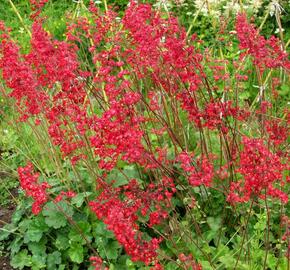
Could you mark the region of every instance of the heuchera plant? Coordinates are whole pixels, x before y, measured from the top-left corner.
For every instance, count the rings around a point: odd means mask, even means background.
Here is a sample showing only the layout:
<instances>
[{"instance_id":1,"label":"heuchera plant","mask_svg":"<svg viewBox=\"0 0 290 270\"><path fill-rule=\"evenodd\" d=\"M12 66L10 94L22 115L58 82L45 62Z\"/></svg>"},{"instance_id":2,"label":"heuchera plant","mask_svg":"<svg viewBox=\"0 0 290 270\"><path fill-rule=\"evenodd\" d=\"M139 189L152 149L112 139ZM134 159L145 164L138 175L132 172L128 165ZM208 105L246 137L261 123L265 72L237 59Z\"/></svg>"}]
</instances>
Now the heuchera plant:
<instances>
[{"instance_id":1,"label":"heuchera plant","mask_svg":"<svg viewBox=\"0 0 290 270\"><path fill-rule=\"evenodd\" d=\"M284 205L288 202L287 187L289 180L285 174L288 168L286 150L289 113L283 119L279 119L280 112L270 111L276 96L264 86L269 73L278 67L288 74L290 65L287 54L276 37L265 39L243 13L237 15L235 34L241 52L238 59L222 59L219 55L215 58L196 36L188 37L185 30L173 16L165 16L159 11L153 10L149 4L141 4L131 1L121 20L111 9L103 13L92 3L88 17L79 17L68 23L65 41L56 40L43 29L40 10L47 1L33 1L36 11L32 28L30 53L22 53L20 48L10 37L8 29L1 22L0 67L2 77L19 113L19 121L30 125L37 133L40 129L52 144L53 161L60 165L69 160L73 171L82 167L89 171L91 176L91 185L87 186L77 182L71 186L64 186L59 194L52 193L49 181L41 181L31 162L18 169L20 184L26 195L34 200L32 211L35 215L40 213L43 205L49 201L58 202L76 195L79 190L95 192L95 199L89 202L89 207L99 220L103 221L133 261L138 261L157 269L163 269L160 247L174 212L173 199L184 196L180 190L185 190L193 203L190 207L195 207L195 196L193 190L197 187L219 191L234 209L240 203L258 204L268 200L275 200ZM246 64L250 60L260 87L252 107L238 98L249 75ZM178 257L180 269L201 269L201 265L189 254L179 253ZM91 261L96 269L108 269L99 254L92 254ZM141 223L159 232L159 236L148 238L140 228ZM141 174L140 179L127 176L124 169L131 165ZM125 182L120 184L119 179L112 179L113 171L118 171L125 175ZM85 65L81 52L83 48L89 64ZM254 123L251 132L246 128L249 123Z\"/></svg>"}]
</instances>

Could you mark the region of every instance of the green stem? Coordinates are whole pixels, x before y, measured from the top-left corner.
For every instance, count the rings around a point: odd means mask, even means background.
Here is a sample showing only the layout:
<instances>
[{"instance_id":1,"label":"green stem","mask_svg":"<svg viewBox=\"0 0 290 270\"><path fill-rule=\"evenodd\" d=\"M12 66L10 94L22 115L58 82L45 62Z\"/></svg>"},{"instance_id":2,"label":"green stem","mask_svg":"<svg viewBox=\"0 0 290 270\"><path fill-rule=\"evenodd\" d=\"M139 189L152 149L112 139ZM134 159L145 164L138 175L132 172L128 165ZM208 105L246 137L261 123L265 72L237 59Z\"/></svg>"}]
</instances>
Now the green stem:
<instances>
[{"instance_id":1,"label":"green stem","mask_svg":"<svg viewBox=\"0 0 290 270\"><path fill-rule=\"evenodd\" d=\"M194 18L193 19L191 24L190 25L186 34L186 37L188 37L191 31L192 27L193 27L196 20L199 14L205 3L206 2L204 2L197 12Z\"/></svg>"},{"instance_id":2,"label":"green stem","mask_svg":"<svg viewBox=\"0 0 290 270\"><path fill-rule=\"evenodd\" d=\"M23 20L23 19L18 11L18 10L12 1L13 0L8 0L13 10L19 19L22 25L29 35L31 37L32 35L30 31L27 27Z\"/></svg>"},{"instance_id":3,"label":"green stem","mask_svg":"<svg viewBox=\"0 0 290 270\"><path fill-rule=\"evenodd\" d=\"M104 5L106 13L107 11L108 13L108 9L107 2L106 0L103 0Z\"/></svg>"}]
</instances>

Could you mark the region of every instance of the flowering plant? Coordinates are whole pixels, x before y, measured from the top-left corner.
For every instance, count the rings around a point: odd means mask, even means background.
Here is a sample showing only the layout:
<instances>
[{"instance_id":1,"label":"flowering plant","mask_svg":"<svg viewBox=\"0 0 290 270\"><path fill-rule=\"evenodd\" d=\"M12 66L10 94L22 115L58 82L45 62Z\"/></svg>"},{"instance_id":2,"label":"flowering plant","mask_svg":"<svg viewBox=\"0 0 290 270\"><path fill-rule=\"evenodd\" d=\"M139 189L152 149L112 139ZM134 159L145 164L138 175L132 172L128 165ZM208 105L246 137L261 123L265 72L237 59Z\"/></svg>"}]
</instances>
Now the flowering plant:
<instances>
[{"instance_id":1,"label":"flowering plant","mask_svg":"<svg viewBox=\"0 0 290 270\"><path fill-rule=\"evenodd\" d=\"M18 170L20 184L26 195L32 199L32 213L43 222L43 230L59 229L71 225L79 235L74 236L68 252L71 261L83 267L88 266L78 250L90 249L90 261L95 269L109 269L111 261L102 251L97 235L90 234L96 224L102 224L104 231L111 232L118 253L114 258L116 265L121 264L121 254L142 269L216 269L223 266L238 270L249 263L247 258L251 256L246 239L249 225L257 212L265 209L267 229L261 248L264 269L270 265L268 258L274 258L274 264L278 266L281 255L275 255L281 240L284 255L289 256L289 234L275 242L270 237L273 219L283 213L283 225L288 201L289 181L287 159L287 125L289 113L278 108L279 96L276 91L283 82L277 76L288 77L290 64L284 45L277 37L263 38L255 26L249 22L245 13L237 14L234 33L223 24L220 29L220 46L216 52L203 46L197 35L189 36L174 16L153 9L151 5L131 1L121 20L109 7L103 12L91 2L86 16L75 18L67 23L65 40L57 40L43 29L44 19L39 16L46 1L32 1L36 10L33 16L30 51L25 54L9 35L9 30L1 22L0 68L5 87L1 88L3 96L8 99L12 98L18 114L18 123L29 126L38 142L46 150L52 171L40 174L41 165L36 159L22 165ZM246 99L240 98L251 80L258 84L258 90ZM87 228L73 207L79 208L90 224ZM238 246L236 253L229 249L231 245ZM101 238L107 242L106 234L100 232ZM232 257L223 255L225 248ZM28 237L26 243L37 241ZM38 240L46 238L41 232ZM238 238L234 236L243 228ZM247 219L242 218L247 210ZM25 266L32 266L30 261Z\"/></svg>"}]
</instances>

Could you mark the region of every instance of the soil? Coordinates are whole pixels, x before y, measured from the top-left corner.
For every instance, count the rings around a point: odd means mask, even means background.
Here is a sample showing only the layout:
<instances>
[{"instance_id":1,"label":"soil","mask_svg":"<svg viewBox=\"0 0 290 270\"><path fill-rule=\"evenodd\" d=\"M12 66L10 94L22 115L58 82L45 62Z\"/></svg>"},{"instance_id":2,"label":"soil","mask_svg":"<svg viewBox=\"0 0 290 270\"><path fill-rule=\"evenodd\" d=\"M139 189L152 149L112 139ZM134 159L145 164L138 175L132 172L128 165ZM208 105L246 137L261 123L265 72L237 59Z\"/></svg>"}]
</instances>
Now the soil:
<instances>
[{"instance_id":1,"label":"soil","mask_svg":"<svg viewBox=\"0 0 290 270\"><path fill-rule=\"evenodd\" d=\"M12 215L15 209L15 205L13 204L6 206L1 206L0 204L0 228L4 226L4 224L9 223L11 220ZM1 253L2 250L0 250L0 268L2 270L13 270L13 269L10 265L10 261L9 254L7 254L1 255L4 253ZM13 190L12 193L17 194L17 190ZM8 256L5 256L6 255Z\"/></svg>"}]
</instances>

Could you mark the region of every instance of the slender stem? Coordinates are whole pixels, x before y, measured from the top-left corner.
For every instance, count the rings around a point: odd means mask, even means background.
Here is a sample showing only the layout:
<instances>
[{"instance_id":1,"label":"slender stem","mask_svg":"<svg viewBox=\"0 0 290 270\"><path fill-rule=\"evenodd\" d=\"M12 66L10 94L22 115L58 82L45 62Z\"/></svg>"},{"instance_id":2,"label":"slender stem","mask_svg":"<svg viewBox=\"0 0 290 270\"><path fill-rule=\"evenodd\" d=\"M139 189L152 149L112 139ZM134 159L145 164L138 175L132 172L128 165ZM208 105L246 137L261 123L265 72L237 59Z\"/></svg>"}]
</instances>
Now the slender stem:
<instances>
[{"instance_id":1,"label":"slender stem","mask_svg":"<svg viewBox=\"0 0 290 270\"><path fill-rule=\"evenodd\" d=\"M204 1L203 3L199 9L196 13L196 14L193 20L192 21L192 22L189 27L186 34L186 37L188 37L190 33L192 28L193 28L194 25L196 20L197 20L199 14L205 3Z\"/></svg>"},{"instance_id":2,"label":"slender stem","mask_svg":"<svg viewBox=\"0 0 290 270\"><path fill-rule=\"evenodd\" d=\"M17 16L22 25L29 35L31 37L32 35L30 31L27 27L23 20L23 19L18 11L18 10L12 1L13 0L8 0L13 10Z\"/></svg>"},{"instance_id":3,"label":"slender stem","mask_svg":"<svg viewBox=\"0 0 290 270\"><path fill-rule=\"evenodd\" d=\"M253 205L254 199L252 199L250 207L249 214L248 214L246 222L244 231L243 235L242 242L239 254L234 267L234 270L236 270L238 265L239 259L240 261L241 253L242 253L245 239L248 225L251 214L252 209Z\"/></svg>"},{"instance_id":4,"label":"slender stem","mask_svg":"<svg viewBox=\"0 0 290 270\"><path fill-rule=\"evenodd\" d=\"M267 228L265 234L265 241L266 239L265 244L266 252L264 260L263 269L263 270L267 269L267 264L266 266L267 260L267 258L269 250L269 246L270 232L270 212L267 202L267 196L265 199L265 203L267 214Z\"/></svg>"},{"instance_id":5,"label":"slender stem","mask_svg":"<svg viewBox=\"0 0 290 270\"><path fill-rule=\"evenodd\" d=\"M107 2L106 0L103 0L104 5L106 13L107 11L108 13L108 9Z\"/></svg>"}]
</instances>

